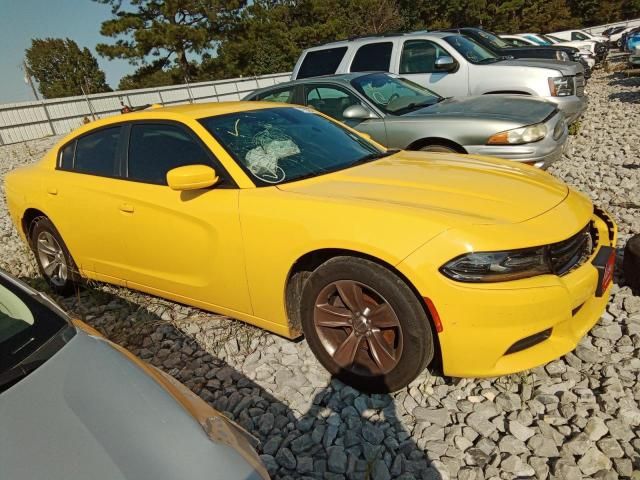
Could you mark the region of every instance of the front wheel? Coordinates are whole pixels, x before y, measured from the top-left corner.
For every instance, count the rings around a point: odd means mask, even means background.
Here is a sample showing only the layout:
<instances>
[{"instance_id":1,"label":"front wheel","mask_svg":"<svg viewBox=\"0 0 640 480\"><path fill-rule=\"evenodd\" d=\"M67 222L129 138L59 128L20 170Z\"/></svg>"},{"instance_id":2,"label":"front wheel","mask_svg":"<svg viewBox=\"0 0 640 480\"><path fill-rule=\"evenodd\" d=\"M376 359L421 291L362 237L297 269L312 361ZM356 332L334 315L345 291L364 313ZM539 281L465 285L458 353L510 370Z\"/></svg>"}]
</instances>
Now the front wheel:
<instances>
[{"instance_id":1,"label":"front wheel","mask_svg":"<svg viewBox=\"0 0 640 480\"><path fill-rule=\"evenodd\" d=\"M404 281L386 268L371 261L353 257L336 257L321 265L311 274L303 291L301 309L302 327L309 346L318 359L329 372L346 383L364 391L381 393L395 391L406 386L421 373L434 356L434 340L430 322L420 301Z\"/></svg>"},{"instance_id":2,"label":"front wheel","mask_svg":"<svg viewBox=\"0 0 640 480\"><path fill-rule=\"evenodd\" d=\"M29 235L31 247L34 253L40 273L54 291L61 295L69 295L75 291L76 283L80 278L75 264L68 250L59 233L51 221L45 217L38 217L31 223Z\"/></svg>"}]
</instances>

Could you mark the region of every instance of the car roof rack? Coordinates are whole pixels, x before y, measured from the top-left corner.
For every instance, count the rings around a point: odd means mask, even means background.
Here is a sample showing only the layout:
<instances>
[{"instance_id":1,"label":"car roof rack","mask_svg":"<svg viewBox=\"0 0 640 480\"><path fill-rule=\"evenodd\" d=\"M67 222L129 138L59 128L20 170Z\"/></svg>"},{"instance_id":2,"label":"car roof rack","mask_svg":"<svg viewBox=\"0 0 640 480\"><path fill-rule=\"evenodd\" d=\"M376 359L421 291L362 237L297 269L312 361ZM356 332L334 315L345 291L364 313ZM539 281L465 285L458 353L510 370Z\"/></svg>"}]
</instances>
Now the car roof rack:
<instances>
[{"instance_id":1,"label":"car roof rack","mask_svg":"<svg viewBox=\"0 0 640 480\"><path fill-rule=\"evenodd\" d=\"M371 38L391 37L398 36L408 35L418 33L427 33L431 31L424 29L413 31L391 31L378 34L370 34L364 35L354 36L347 38L347 41L352 41L360 39Z\"/></svg>"}]
</instances>

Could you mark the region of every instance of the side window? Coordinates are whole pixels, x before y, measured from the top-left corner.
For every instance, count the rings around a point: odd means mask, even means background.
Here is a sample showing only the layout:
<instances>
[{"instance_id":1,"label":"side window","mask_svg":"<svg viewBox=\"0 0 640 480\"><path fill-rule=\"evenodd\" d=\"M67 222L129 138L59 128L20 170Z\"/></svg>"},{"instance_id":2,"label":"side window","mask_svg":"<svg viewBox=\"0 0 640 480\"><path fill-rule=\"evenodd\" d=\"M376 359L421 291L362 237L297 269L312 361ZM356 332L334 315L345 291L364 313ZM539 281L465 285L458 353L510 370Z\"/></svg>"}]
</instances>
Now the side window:
<instances>
[{"instance_id":1,"label":"side window","mask_svg":"<svg viewBox=\"0 0 640 480\"><path fill-rule=\"evenodd\" d=\"M60 151L58 163L59 168L65 170L71 170L73 167L74 155L75 153L76 141L72 141L72 142L68 144Z\"/></svg>"},{"instance_id":2,"label":"side window","mask_svg":"<svg viewBox=\"0 0 640 480\"><path fill-rule=\"evenodd\" d=\"M384 42L382 43L372 43L361 46L356 53L352 62L350 70L351 72L374 71L389 71L393 46L392 42Z\"/></svg>"},{"instance_id":3,"label":"side window","mask_svg":"<svg viewBox=\"0 0 640 480\"><path fill-rule=\"evenodd\" d=\"M133 124L131 128L128 157L127 178L142 182L162 185L166 185L166 174L170 170L181 166L199 164L211 165L210 157L204 149L185 129L175 125L163 124Z\"/></svg>"},{"instance_id":4,"label":"side window","mask_svg":"<svg viewBox=\"0 0 640 480\"><path fill-rule=\"evenodd\" d=\"M401 55L399 73L401 74L424 73L432 73L437 72L435 65L436 58L450 55L438 45L430 41L422 40L409 40L404 42L403 50Z\"/></svg>"},{"instance_id":5,"label":"side window","mask_svg":"<svg viewBox=\"0 0 640 480\"><path fill-rule=\"evenodd\" d=\"M289 103L293 103L294 93L294 87L282 89L266 92L257 96L254 100L275 102Z\"/></svg>"},{"instance_id":6,"label":"side window","mask_svg":"<svg viewBox=\"0 0 640 480\"><path fill-rule=\"evenodd\" d=\"M309 86L306 92L306 104L327 115L335 119L342 121L344 120L343 112L348 106L362 104L357 97L341 89L329 86Z\"/></svg>"},{"instance_id":7,"label":"side window","mask_svg":"<svg viewBox=\"0 0 640 480\"><path fill-rule=\"evenodd\" d=\"M100 130L82 137L77 140L73 170L77 172L105 176L117 176L117 167L116 163L118 155L118 146L122 128L118 126Z\"/></svg>"},{"instance_id":8,"label":"side window","mask_svg":"<svg viewBox=\"0 0 640 480\"><path fill-rule=\"evenodd\" d=\"M330 74L334 74L347 51L347 47L337 47L313 51L307 53L299 69L297 76L298 79Z\"/></svg>"}]
</instances>

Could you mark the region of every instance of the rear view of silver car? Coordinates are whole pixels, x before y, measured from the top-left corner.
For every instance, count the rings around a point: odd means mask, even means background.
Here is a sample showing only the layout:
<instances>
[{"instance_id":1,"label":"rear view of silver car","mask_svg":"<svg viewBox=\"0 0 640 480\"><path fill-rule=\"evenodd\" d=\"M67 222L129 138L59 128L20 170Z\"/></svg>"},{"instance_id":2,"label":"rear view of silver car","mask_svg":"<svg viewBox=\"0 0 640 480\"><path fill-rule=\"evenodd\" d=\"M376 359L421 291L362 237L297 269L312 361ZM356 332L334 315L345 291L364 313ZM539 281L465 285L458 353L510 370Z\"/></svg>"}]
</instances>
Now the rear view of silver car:
<instances>
[{"instance_id":1,"label":"rear view of silver car","mask_svg":"<svg viewBox=\"0 0 640 480\"><path fill-rule=\"evenodd\" d=\"M392 148L442 152L454 152L494 156L526 163L544 168L561 158L568 134L565 117L555 104L533 96L515 95L488 95L444 98L436 93L401 77L382 72L365 72L305 79L262 89L251 94L245 99L294 103L306 105L369 135L378 142Z\"/></svg>"},{"instance_id":2,"label":"rear view of silver car","mask_svg":"<svg viewBox=\"0 0 640 480\"><path fill-rule=\"evenodd\" d=\"M214 409L173 378L146 364L127 351L107 341L96 331L81 322L70 320L53 302L29 287L0 272L0 478L8 480L180 480L211 479L262 480L270 478L252 446L250 435Z\"/></svg>"}]
</instances>

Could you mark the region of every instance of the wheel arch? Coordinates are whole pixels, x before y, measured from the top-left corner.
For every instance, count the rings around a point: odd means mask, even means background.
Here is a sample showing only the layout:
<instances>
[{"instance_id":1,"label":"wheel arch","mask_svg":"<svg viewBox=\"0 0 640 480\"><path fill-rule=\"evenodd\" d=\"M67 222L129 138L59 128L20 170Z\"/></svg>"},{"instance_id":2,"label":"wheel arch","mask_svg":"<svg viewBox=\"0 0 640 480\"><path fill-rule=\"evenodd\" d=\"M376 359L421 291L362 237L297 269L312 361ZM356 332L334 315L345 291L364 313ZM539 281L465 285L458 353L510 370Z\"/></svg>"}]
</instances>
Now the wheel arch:
<instances>
[{"instance_id":1,"label":"wheel arch","mask_svg":"<svg viewBox=\"0 0 640 480\"><path fill-rule=\"evenodd\" d=\"M420 294L413 283L400 271L390 263L372 255L358 251L340 248L322 248L305 253L294 262L288 273L285 288L285 307L290 329L297 332L302 332L300 313L295 307L299 305L305 283L311 273L321 265L332 258L342 256L361 258L377 264L389 270L404 282L415 295L427 317L433 334L435 350L434 357L441 366L441 352L438 335L432 314L424 298Z\"/></svg>"},{"instance_id":2,"label":"wheel arch","mask_svg":"<svg viewBox=\"0 0 640 480\"><path fill-rule=\"evenodd\" d=\"M31 226L34 220L39 217L42 216L50 219L50 217L40 209L30 207L26 209L22 216L21 221L21 227L26 239L29 244L30 242L30 233Z\"/></svg>"},{"instance_id":3,"label":"wheel arch","mask_svg":"<svg viewBox=\"0 0 640 480\"><path fill-rule=\"evenodd\" d=\"M419 150L424 147L428 145L440 145L452 148L459 153L468 153L463 146L449 139L444 138L440 137L426 137L414 141L406 147L406 150Z\"/></svg>"}]
</instances>

